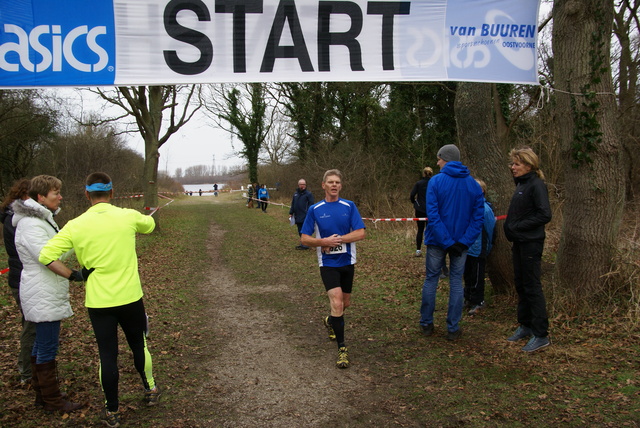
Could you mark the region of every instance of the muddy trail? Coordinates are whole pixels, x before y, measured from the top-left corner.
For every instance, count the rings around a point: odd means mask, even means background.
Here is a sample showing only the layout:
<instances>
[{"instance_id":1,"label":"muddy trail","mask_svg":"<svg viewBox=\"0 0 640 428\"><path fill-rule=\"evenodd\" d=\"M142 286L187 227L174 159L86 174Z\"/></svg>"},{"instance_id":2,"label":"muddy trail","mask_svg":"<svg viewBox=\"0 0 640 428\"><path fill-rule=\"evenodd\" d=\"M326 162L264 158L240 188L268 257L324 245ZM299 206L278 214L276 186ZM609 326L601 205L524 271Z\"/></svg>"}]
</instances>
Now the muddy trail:
<instances>
[{"instance_id":1,"label":"muddy trail","mask_svg":"<svg viewBox=\"0 0 640 428\"><path fill-rule=\"evenodd\" d=\"M220 260L219 247L225 232L214 223L209 232L208 248L212 260L209 281L202 284L201 295L207 309L201 319L211 339L217 341L211 352L194 362L194 369L203 374L190 404L196 409L210 408L209 418L201 422L203 426L238 427L257 427L304 426L308 427L397 426L419 426L414 422L406 419L402 412L402 405L388 395L388 380L371 374L379 370L371 370L365 356L348 369L336 369L337 346L325 336L321 319L315 319L295 302L297 293L270 277L261 288L240 284ZM297 314L303 314L303 319L295 319ZM282 304L263 304L274 301Z\"/></svg>"}]
</instances>

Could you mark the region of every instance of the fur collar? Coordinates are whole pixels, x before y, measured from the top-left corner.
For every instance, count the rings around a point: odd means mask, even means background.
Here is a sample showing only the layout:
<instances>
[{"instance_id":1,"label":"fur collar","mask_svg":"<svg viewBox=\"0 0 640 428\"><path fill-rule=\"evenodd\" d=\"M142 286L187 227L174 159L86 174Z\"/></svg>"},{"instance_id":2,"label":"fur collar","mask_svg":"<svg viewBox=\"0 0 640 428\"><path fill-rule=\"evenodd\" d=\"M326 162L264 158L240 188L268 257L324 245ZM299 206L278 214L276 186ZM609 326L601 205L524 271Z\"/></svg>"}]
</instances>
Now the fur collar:
<instances>
[{"instance_id":1,"label":"fur collar","mask_svg":"<svg viewBox=\"0 0 640 428\"><path fill-rule=\"evenodd\" d=\"M29 198L25 200L19 199L15 200L11 205L14 215L13 223L16 225L18 220L23 217L36 217L45 220L52 219L52 217L60 211L60 207L53 213L46 207Z\"/></svg>"}]
</instances>

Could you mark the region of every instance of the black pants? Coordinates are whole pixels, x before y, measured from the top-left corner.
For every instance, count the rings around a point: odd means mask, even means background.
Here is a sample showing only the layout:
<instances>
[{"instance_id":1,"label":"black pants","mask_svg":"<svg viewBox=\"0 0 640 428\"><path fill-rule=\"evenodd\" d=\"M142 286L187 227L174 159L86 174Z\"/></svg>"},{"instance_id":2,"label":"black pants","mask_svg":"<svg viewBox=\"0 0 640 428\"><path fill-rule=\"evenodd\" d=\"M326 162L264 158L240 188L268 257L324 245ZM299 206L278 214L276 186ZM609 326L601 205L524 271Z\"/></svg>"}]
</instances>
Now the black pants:
<instances>
[{"instance_id":1,"label":"black pants","mask_svg":"<svg viewBox=\"0 0 640 428\"><path fill-rule=\"evenodd\" d=\"M518 301L517 312L518 322L522 325L530 328L534 336L541 337L547 337L549 324L546 308L546 303L541 284L541 260L544 243L543 241L535 241L533 242L514 242L512 249L516 290L518 294Z\"/></svg>"},{"instance_id":2,"label":"black pants","mask_svg":"<svg viewBox=\"0 0 640 428\"><path fill-rule=\"evenodd\" d=\"M418 228L416 236L416 249L420 251L422 244L424 240L424 232L427 221L417 221L417 226ZM426 218L426 213L417 211L415 211L415 217L418 218Z\"/></svg>"},{"instance_id":3,"label":"black pants","mask_svg":"<svg viewBox=\"0 0 640 428\"><path fill-rule=\"evenodd\" d=\"M484 301L485 281L485 271L486 259L467 255L464 273L464 298L472 306L479 305Z\"/></svg>"},{"instance_id":4,"label":"black pants","mask_svg":"<svg viewBox=\"0 0 640 428\"><path fill-rule=\"evenodd\" d=\"M100 360L100 377L103 390L105 395L107 408L111 411L118 410L118 386L119 376L117 358L118 360L118 339L117 328L120 324L133 355L135 368L141 376L144 388L149 389L155 385L153 378L151 357L146 347L146 341L144 332L146 325L146 315L142 299L136 302L121 306L105 308L88 308L88 313L92 324L98 347Z\"/></svg>"}]
</instances>

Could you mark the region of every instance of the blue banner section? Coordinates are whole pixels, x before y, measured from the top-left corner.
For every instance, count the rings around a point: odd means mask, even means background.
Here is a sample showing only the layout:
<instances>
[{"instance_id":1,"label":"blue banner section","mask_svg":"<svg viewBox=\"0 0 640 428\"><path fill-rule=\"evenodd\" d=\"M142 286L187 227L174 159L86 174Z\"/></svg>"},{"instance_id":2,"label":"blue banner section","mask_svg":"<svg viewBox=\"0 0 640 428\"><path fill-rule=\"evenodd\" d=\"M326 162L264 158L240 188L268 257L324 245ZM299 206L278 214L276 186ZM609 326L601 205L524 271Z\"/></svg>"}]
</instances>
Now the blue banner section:
<instances>
[{"instance_id":1,"label":"blue banner section","mask_svg":"<svg viewBox=\"0 0 640 428\"><path fill-rule=\"evenodd\" d=\"M452 80L467 80L496 82L507 81L518 71L536 70L537 57L536 53L537 23L530 18L538 15L539 0L507 1L497 3L492 7L486 8L487 1L448 0L448 8L457 12L447 14L445 25L445 32L450 50L450 65L448 69L448 77Z\"/></svg>"},{"instance_id":2,"label":"blue banner section","mask_svg":"<svg viewBox=\"0 0 640 428\"><path fill-rule=\"evenodd\" d=\"M88 1L66 0L0 0L0 81L4 87L47 86L80 86L109 85L114 83L116 66L115 43L115 27L112 0L92 0Z\"/></svg>"}]
</instances>

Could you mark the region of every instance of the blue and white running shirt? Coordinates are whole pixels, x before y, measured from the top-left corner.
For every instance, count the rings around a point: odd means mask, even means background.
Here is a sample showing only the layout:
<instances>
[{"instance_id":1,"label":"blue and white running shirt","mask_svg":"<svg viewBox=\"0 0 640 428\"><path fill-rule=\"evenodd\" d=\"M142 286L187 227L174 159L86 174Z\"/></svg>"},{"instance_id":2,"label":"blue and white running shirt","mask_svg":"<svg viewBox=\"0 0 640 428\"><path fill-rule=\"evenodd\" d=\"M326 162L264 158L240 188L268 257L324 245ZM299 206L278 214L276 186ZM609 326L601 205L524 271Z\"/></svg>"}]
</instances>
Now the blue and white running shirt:
<instances>
[{"instance_id":1,"label":"blue and white running shirt","mask_svg":"<svg viewBox=\"0 0 640 428\"><path fill-rule=\"evenodd\" d=\"M310 207L300 233L311 236L315 233L315 237L320 239L328 237L335 234L341 235L345 235L354 230L364 229L365 225L357 208L353 202L340 198L335 202L329 202L323 200L315 204ZM356 263L356 242L342 244L333 248L331 252L327 254L322 252L321 247L317 247L317 251L319 266L336 267L348 266Z\"/></svg>"}]
</instances>

